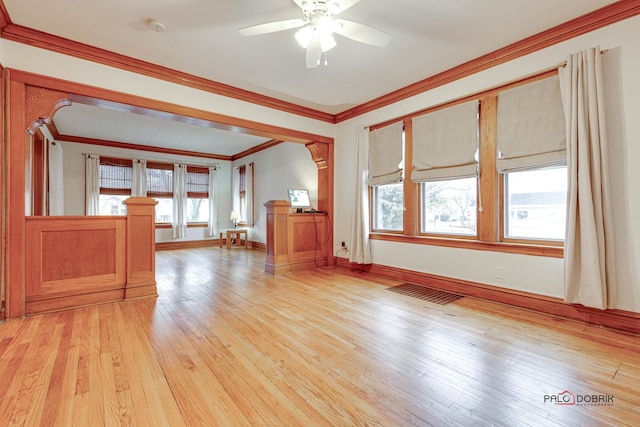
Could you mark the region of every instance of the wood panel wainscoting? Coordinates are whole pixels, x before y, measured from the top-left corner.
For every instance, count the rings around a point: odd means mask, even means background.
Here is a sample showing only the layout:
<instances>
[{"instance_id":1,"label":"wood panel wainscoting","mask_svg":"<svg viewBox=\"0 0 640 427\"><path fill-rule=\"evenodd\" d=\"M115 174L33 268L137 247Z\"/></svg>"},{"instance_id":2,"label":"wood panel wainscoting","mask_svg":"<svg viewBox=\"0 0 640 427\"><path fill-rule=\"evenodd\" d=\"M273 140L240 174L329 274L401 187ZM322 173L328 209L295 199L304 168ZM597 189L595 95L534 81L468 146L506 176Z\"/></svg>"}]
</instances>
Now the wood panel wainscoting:
<instances>
[{"instance_id":1,"label":"wood panel wainscoting","mask_svg":"<svg viewBox=\"0 0 640 427\"><path fill-rule=\"evenodd\" d=\"M604 310L598 310L576 304L568 304L557 298L508 289L457 279L377 264L364 265L349 262L346 258L334 257L334 264L342 268L409 282L454 293L459 295L475 297L556 316L633 333L640 334L640 313L614 309Z\"/></svg>"},{"instance_id":2,"label":"wood panel wainscoting","mask_svg":"<svg viewBox=\"0 0 640 427\"><path fill-rule=\"evenodd\" d=\"M331 248L328 244L329 227L327 213L302 213L290 214L290 205L288 201L282 200L273 200L265 203L267 222L267 235L265 271L270 274L279 274L321 266L326 266L330 257L327 251Z\"/></svg>"},{"instance_id":3,"label":"wood panel wainscoting","mask_svg":"<svg viewBox=\"0 0 640 427\"><path fill-rule=\"evenodd\" d=\"M155 252L154 207L157 202L150 198L132 197L126 201L128 213L126 217L82 216L26 217L26 254L25 313L28 315L139 297L156 295L155 268Z\"/></svg>"}]
</instances>

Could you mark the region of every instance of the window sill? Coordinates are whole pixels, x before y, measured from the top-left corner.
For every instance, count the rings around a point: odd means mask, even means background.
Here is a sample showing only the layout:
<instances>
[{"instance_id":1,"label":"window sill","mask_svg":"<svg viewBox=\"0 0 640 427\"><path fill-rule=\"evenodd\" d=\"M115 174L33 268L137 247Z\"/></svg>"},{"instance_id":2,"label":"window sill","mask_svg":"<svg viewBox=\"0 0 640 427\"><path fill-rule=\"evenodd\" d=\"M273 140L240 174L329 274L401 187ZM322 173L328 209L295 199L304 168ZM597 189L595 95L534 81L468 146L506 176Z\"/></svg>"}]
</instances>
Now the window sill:
<instances>
[{"instance_id":1,"label":"window sill","mask_svg":"<svg viewBox=\"0 0 640 427\"><path fill-rule=\"evenodd\" d=\"M427 245L449 247L465 249L499 252L558 258L564 258L564 248L556 246L538 245L523 244L500 242L484 242L476 240L448 238L423 237L381 233L370 233L370 239L375 240Z\"/></svg>"},{"instance_id":2,"label":"window sill","mask_svg":"<svg viewBox=\"0 0 640 427\"><path fill-rule=\"evenodd\" d=\"M205 228L209 225L206 223L188 223L186 228ZM172 228L172 225L169 223L156 223L155 226L156 229L167 229Z\"/></svg>"}]
</instances>

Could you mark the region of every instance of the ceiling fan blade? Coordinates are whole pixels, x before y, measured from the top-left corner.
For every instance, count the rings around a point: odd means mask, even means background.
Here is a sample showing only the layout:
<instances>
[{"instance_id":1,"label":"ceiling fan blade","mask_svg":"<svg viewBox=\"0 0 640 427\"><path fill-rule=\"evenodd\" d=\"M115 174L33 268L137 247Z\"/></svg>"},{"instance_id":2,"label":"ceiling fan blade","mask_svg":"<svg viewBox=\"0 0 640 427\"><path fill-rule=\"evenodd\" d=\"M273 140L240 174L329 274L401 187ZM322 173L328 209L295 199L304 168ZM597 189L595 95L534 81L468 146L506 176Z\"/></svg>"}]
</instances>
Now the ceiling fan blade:
<instances>
[{"instance_id":1,"label":"ceiling fan blade","mask_svg":"<svg viewBox=\"0 0 640 427\"><path fill-rule=\"evenodd\" d=\"M385 47L391 39L391 36L381 31L365 25L356 22L340 19L335 19L334 32L348 38L364 43L380 47Z\"/></svg>"},{"instance_id":2,"label":"ceiling fan blade","mask_svg":"<svg viewBox=\"0 0 640 427\"><path fill-rule=\"evenodd\" d=\"M290 20L278 21L255 25L243 28L238 30L241 35L246 36L258 35L292 29L301 27L306 24L306 21L302 19L292 19Z\"/></svg>"},{"instance_id":3,"label":"ceiling fan blade","mask_svg":"<svg viewBox=\"0 0 640 427\"><path fill-rule=\"evenodd\" d=\"M332 15L336 15L351 7L361 0L329 0L321 2L326 4L329 10ZM315 8L313 0L292 0L304 11L311 11Z\"/></svg>"},{"instance_id":4,"label":"ceiling fan blade","mask_svg":"<svg viewBox=\"0 0 640 427\"><path fill-rule=\"evenodd\" d=\"M309 44L306 50L306 68L308 69L315 68L319 65L321 57L320 44L319 40L317 38L313 38Z\"/></svg>"}]
</instances>

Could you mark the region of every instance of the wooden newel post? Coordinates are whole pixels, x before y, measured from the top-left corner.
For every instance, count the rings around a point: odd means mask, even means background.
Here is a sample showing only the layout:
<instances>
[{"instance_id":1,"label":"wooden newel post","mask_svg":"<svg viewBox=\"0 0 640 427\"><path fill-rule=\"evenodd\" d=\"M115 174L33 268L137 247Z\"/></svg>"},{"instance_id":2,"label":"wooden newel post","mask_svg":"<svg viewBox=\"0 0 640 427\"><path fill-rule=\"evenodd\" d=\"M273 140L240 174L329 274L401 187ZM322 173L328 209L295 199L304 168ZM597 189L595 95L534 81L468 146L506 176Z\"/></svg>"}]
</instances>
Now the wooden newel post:
<instances>
[{"instance_id":1,"label":"wooden newel post","mask_svg":"<svg viewBox=\"0 0 640 427\"><path fill-rule=\"evenodd\" d=\"M155 206L158 202L152 198L144 197L132 197L123 202L127 205L127 281L125 289L125 299L157 295L155 275Z\"/></svg>"},{"instance_id":2,"label":"wooden newel post","mask_svg":"<svg viewBox=\"0 0 640 427\"><path fill-rule=\"evenodd\" d=\"M287 224L290 205L288 201L282 200L272 200L265 203L267 223L266 224L266 255L265 272L272 274L279 274L278 265L286 264L288 260L288 247Z\"/></svg>"}]
</instances>

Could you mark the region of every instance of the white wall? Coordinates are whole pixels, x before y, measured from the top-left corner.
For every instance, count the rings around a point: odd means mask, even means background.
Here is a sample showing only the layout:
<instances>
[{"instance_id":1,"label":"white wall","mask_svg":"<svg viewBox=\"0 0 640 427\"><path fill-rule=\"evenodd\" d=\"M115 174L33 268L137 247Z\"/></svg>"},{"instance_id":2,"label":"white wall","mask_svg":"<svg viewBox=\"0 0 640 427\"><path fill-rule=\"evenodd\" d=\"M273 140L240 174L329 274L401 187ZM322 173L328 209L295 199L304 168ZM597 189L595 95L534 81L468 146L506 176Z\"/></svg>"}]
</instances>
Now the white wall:
<instances>
[{"instance_id":1,"label":"white wall","mask_svg":"<svg viewBox=\"0 0 640 427\"><path fill-rule=\"evenodd\" d=\"M84 158L83 153L88 153L111 157L143 159L164 162L181 162L199 165L218 165L218 171L216 177L218 224L219 228L229 228L231 224L228 218L231 210L231 162L186 156L167 155L142 151L58 141L63 146L64 160L64 195L65 215L84 215L85 173ZM199 228L188 228L186 237L178 239L173 239L171 229L156 229L156 242L200 240L218 237L208 237L207 228L197 227Z\"/></svg>"},{"instance_id":2,"label":"white wall","mask_svg":"<svg viewBox=\"0 0 640 427\"><path fill-rule=\"evenodd\" d=\"M308 188L313 205L317 208L317 167L308 150L303 144L286 142L243 158L235 162L233 167L254 162L254 226L249 232L250 240L266 244L266 210L264 203L270 200L287 200L287 188Z\"/></svg>"},{"instance_id":3,"label":"white wall","mask_svg":"<svg viewBox=\"0 0 640 427\"><path fill-rule=\"evenodd\" d=\"M435 105L509 82L562 63L569 54L594 46L610 50L604 56L606 76L608 129L614 210L618 294L614 304L616 308L640 313L640 268L639 263L640 223L633 220L640 217L640 195L634 187L640 180L640 116L640 80L637 75L640 68L640 16L631 18L449 84L355 118L337 125L335 145L336 172L335 181L340 187L335 199L335 218L351 218L354 186L355 138L357 128L399 117ZM372 241L372 254L374 263L467 280L512 289L556 297L563 297L563 260L561 259L381 241ZM350 241L350 221L335 222L334 241ZM504 279L495 279L495 267L504 267Z\"/></svg>"}]
</instances>

